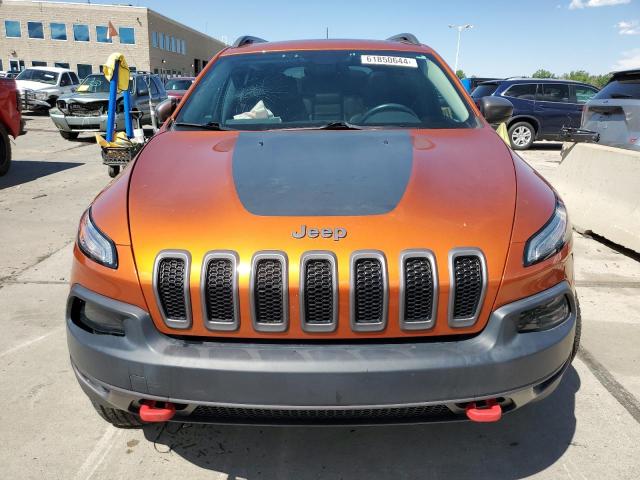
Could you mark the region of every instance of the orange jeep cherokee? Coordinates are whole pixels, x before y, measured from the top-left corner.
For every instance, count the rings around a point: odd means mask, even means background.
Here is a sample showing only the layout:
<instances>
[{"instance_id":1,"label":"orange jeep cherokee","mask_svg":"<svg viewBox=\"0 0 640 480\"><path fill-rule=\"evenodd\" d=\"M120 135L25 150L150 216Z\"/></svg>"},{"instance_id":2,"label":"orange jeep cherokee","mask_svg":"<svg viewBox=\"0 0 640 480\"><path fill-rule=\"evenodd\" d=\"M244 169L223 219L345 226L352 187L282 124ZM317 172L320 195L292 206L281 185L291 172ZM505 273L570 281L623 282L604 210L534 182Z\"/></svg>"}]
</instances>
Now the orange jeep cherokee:
<instances>
[{"instance_id":1,"label":"orange jeep cherokee","mask_svg":"<svg viewBox=\"0 0 640 480\"><path fill-rule=\"evenodd\" d=\"M214 57L178 106L170 102L158 110L165 123L124 172L98 196L80 220L66 319L71 360L79 382L99 413L116 427L166 421L260 424L363 424L459 420L489 421L554 391L575 354L581 325L574 287L571 231L564 205L554 190L503 142L489 125L507 120L513 108L507 100L489 96L474 105L442 58L407 33L382 41L340 40L269 42L246 36Z\"/></svg>"}]
</instances>

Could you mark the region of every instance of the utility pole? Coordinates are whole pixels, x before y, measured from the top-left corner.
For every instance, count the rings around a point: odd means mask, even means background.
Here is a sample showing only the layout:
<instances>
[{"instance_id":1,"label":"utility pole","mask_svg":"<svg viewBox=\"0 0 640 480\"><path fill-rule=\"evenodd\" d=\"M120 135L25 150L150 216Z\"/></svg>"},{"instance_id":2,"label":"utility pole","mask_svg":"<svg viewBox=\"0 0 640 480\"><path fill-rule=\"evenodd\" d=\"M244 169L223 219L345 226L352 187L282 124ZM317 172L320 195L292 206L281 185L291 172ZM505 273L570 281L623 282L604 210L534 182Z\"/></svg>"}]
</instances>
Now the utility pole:
<instances>
[{"instance_id":1,"label":"utility pole","mask_svg":"<svg viewBox=\"0 0 640 480\"><path fill-rule=\"evenodd\" d=\"M457 74L459 60L459 56L461 41L461 35L462 31L475 27L471 24L455 25L449 24L449 28L457 30L457 44L455 62L454 72L456 72Z\"/></svg>"},{"instance_id":2,"label":"utility pole","mask_svg":"<svg viewBox=\"0 0 640 480\"><path fill-rule=\"evenodd\" d=\"M326 27L326 39L329 39L329 27Z\"/></svg>"}]
</instances>

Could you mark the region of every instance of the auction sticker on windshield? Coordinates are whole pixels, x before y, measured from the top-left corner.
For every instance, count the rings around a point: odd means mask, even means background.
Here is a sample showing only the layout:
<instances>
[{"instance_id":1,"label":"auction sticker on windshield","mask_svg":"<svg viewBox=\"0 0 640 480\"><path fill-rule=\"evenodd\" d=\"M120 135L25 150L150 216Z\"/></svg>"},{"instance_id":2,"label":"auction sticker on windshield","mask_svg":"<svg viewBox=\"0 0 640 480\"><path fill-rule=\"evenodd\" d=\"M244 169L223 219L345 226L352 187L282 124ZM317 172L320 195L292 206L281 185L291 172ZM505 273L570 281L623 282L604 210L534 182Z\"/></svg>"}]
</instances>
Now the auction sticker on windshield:
<instances>
[{"instance_id":1,"label":"auction sticker on windshield","mask_svg":"<svg viewBox=\"0 0 640 480\"><path fill-rule=\"evenodd\" d=\"M382 65L403 67L414 68L418 67L416 59L412 58L392 56L370 55L361 55L361 63L364 65Z\"/></svg>"}]
</instances>

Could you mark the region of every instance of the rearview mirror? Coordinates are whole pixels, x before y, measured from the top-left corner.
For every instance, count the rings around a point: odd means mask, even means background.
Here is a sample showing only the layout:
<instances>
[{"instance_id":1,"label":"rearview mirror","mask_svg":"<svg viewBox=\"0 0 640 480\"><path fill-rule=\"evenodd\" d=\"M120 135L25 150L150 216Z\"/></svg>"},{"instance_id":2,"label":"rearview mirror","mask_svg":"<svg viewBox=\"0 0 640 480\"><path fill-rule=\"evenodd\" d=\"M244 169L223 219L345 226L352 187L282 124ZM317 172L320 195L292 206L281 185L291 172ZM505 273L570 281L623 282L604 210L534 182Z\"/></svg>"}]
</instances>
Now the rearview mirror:
<instances>
[{"instance_id":1,"label":"rearview mirror","mask_svg":"<svg viewBox=\"0 0 640 480\"><path fill-rule=\"evenodd\" d=\"M504 98L495 96L488 96L478 99L476 103L480 111L489 124L500 124L508 121L512 117L514 108L512 103L508 100Z\"/></svg>"},{"instance_id":2,"label":"rearview mirror","mask_svg":"<svg viewBox=\"0 0 640 480\"><path fill-rule=\"evenodd\" d=\"M170 97L165 100L161 102L156 106L155 111L156 118L159 125L163 124L174 112L179 102L179 100L173 97Z\"/></svg>"}]
</instances>

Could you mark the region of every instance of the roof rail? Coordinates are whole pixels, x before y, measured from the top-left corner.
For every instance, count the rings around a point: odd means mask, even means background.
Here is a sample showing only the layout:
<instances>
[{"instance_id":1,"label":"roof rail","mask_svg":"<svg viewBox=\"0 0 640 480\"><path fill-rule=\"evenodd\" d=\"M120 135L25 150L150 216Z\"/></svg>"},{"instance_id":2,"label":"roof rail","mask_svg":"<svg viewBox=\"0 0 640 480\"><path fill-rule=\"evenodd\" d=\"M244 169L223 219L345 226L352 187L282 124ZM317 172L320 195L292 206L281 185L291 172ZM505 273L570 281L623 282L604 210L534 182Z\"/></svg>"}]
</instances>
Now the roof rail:
<instances>
[{"instance_id":1,"label":"roof rail","mask_svg":"<svg viewBox=\"0 0 640 480\"><path fill-rule=\"evenodd\" d=\"M416 45L420 45L420 43L416 36L410 33L401 33L388 38L387 41L391 41L407 43Z\"/></svg>"},{"instance_id":2,"label":"roof rail","mask_svg":"<svg viewBox=\"0 0 640 480\"><path fill-rule=\"evenodd\" d=\"M241 36L236 39L232 46L234 48L241 47L252 44L259 43L266 43L267 41L261 38L253 36L247 36L249 35L245 36Z\"/></svg>"}]
</instances>

